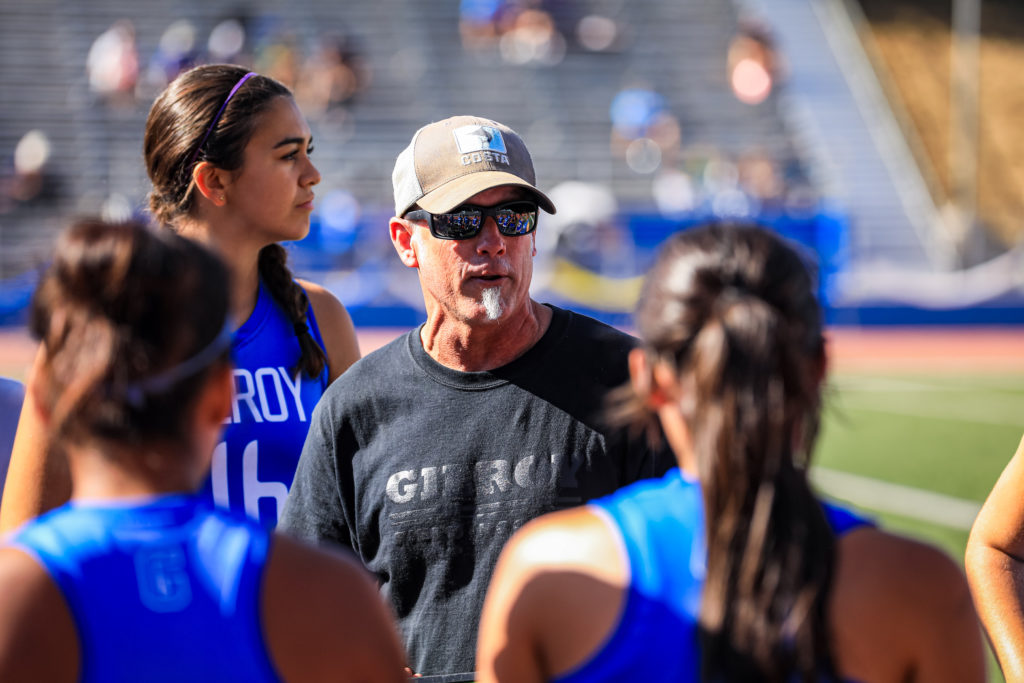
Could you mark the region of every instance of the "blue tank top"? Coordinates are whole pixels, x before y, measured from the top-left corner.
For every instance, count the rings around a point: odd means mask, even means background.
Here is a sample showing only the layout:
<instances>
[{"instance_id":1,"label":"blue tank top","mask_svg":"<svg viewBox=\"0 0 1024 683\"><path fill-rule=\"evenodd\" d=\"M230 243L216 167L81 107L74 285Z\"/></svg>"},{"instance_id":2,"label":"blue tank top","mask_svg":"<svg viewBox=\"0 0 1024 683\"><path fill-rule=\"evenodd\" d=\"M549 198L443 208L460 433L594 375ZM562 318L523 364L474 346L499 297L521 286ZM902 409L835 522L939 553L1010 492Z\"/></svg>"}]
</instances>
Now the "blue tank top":
<instances>
[{"instance_id":1,"label":"blue tank top","mask_svg":"<svg viewBox=\"0 0 1024 683\"><path fill-rule=\"evenodd\" d=\"M82 681L279 680L264 642L260 619L260 585L269 545L269 533L249 520L217 511L195 495L172 495L120 503L69 503L25 525L10 542L31 554L43 565L62 592L71 613L80 641Z\"/></svg>"},{"instance_id":2,"label":"blue tank top","mask_svg":"<svg viewBox=\"0 0 1024 683\"><path fill-rule=\"evenodd\" d=\"M590 660L556 680L563 683L619 681L700 681L700 660L697 628L705 570L706 552L703 503L699 484L684 477L677 467L659 479L641 481L590 503L619 533L629 563L631 579L623 614L608 640ZM846 510L823 502L823 507L830 524L837 535L870 523Z\"/></svg>"},{"instance_id":3,"label":"blue tank top","mask_svg":"<svg viewBox=\"0 0 1024 683\"><path fill-rule=\"evenodd\" d=\"M232 346L236 396L223 435L213 454L211 472L202 489L202 494L218 506L242 513L257 520L268 529L275 527L293 479L313 410L328 384L328 371L326 367L317 378L310 378L293 370L300 356L300 347L291 322L261 281L255 310L234 335ZM323 349L323 341L311 306L308 310L308 327L316 341Z\"/></svg>"}]
</instances>

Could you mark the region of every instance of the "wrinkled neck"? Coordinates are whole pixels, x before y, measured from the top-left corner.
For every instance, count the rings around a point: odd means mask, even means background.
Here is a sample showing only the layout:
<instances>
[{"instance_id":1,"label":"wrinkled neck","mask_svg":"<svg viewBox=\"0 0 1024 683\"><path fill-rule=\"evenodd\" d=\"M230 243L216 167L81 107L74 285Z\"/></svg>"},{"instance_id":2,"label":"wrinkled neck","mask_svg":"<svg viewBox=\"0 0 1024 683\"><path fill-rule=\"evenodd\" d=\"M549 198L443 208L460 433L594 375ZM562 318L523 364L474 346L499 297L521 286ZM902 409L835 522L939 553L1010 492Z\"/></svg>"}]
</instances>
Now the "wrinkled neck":
<instances>
[{"instance_id":1,"label":"wrinkled neck","mask_svg":"<svg viewBox=\"0 0 1024 683\"><path fill-rule=\"evenodd\" d=\"M520 357L536 344L548 329L552 316L552 309L531 300L520 315L490 323L467 323L455 320L439 308L428 312L428 319L420 331L420 339L426 352L436 361L450 368L465 372L471 372L491 370L505 365Z\"/></svg>"}]
</instances>

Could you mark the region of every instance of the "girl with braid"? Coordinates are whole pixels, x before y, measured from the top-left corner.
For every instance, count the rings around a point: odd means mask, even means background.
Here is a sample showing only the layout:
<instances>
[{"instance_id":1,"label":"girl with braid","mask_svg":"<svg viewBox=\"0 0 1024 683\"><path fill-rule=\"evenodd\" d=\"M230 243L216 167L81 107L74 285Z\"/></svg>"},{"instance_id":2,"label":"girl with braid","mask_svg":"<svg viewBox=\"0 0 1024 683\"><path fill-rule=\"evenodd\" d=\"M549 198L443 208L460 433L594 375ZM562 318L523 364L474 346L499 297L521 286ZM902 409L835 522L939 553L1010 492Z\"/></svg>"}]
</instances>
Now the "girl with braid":
<instances>
[{"instance_id":1,"label":"girl with braid","mask_svg":"<svg viewBox=\"0 0 1024 683\"><path fill-rule=\"evenodd\" d=\"M328 384L360 357L354 327L344 307L332 294L315 284L294 280L286 264L286 251L278 242L300 240L308 233L315 186L322 179L311 159L312 135L289 90L277 81L232 65L205 65L181 74L158 96L149 113L144 138L144 160L152 186L149 207L156 220L177 233L210 246L229 264L236 394L222 440L216 446L204 492L218 505L247 514L267 527L275 527L293 478L313 408ZM65 501L70 491L66 466L56 454L41 455L41 434L31 415L23 411L0 515L0 531Z\"/></svg>"},{"instance_id":2,"label":"girl with braid","mask_svg":"<svg viewBox=\"0 0 1024 683\"><path fill-rule=\"evenodd\" d=\"M72 501L24 525L0 547L0 681L403 681L404 658L392 617L371 576L349 555L315 548L267 531L254 521L214 508L194 492L208 471L210 458L233 402L229 274L219 257L197 242L137 223L113 224L90 220L75 224L61 236L53 264L43 278L30 308L30 330L42 343L30 380L29 404L70 464Z\"/></svg>"},{"instance_id":3,"label":"girl with braid","mask_svg":"<svg viewBox=\"0 0 1024 683\"><path fill-rule=\"evenodd\" d=\"M818 426L826 361L821 315L810 274L795 251L773 233L757 227L714 225L683 231L669 238L646 282L635 321L643 344L630 355L631 384L622 391L615 413L640 429L657 419L680 464L661 479L637 483L584 506L543 516L524 526L505 546L491 583L482 616L477 661L482 681L876 681L985 681L982 640L963 575L949 558L931 547L886 533L844 508L818 500L806 477Z\"/></svg>"}]
</instances>

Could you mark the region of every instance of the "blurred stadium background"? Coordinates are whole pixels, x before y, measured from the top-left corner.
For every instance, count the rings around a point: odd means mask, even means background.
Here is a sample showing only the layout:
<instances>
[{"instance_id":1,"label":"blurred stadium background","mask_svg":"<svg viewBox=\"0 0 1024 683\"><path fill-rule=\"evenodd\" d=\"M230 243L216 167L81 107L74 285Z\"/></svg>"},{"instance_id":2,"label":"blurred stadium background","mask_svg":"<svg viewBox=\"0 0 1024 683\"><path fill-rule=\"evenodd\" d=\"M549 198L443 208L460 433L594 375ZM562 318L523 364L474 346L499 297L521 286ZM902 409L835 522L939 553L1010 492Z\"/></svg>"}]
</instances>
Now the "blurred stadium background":
<instances>
[{"instance_id":1,"label":"blurred stadium background","mask_svg":"<svg viewBox=\"0 0 1024 683\"><path fill-rule=\"evenodd\" d=\"M834 323L1022 323L1024 143L1011 116L1021 95L1024 10L1010 0L463 0L286 3L281 0L151 2L34 0L0 5L0 322L16 322L55 232L74 214L129 215L143 210L147 186L140 153L144 120L154 95L179 71L201 61L245 63L292 86L314 129L323 177L310 236L292 249L295 268L335 290L361 324L406 326L423 312L413 276L394 259L383 227L390 212L390 173L394 157L421 124L456 113L481 114L506 122L528 139L542 184L559 199L560 213L542 222L537 295L623 323L654 247L671 231L711 216L758 219L801 242L820 265L822 293Z\"/></svg>"},{"instance_id":2,"label":"blurred stadium background","mask_svg":"<svg viewBox=\"0 0 1024 683\"><path fill-rule=\"evenodd\" d=\"M535 157L540 187L552 194L560 213L540 219L534 296L627 327L641 277L659 243L671 232L710 218L752 219L798 241L816 265L838 361L822 441L818 481L824 489L876 512L883 522L936 542L961 558L967 527L1024 429L1024 139L1017 124L1024 91L1024 6L1013 0L379 0L246 1L0 0L0 374L22 378L30 350L19 324L56 232L75 214L140 215L148 189L140 154L144 120L153 97L176 73L198 62L225 61L246 64L291 85L314 130L317 163L323 175L309 237L290 246L294 270L334 291L350 310L368 349L424 318L415 273L399 265L387 236L393 159L421 124L455 114L470 113L498 119L522 133Z\"/></svg>"}]
</instances>

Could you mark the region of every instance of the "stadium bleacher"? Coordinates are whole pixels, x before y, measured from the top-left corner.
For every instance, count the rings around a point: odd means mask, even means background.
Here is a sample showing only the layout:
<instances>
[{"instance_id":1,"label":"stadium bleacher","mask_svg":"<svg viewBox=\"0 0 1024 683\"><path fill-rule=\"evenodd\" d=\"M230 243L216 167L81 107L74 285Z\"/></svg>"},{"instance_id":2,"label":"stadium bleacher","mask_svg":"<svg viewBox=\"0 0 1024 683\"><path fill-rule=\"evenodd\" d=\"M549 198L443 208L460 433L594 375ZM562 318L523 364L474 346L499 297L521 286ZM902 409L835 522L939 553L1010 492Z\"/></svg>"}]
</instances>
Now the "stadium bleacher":
<instances>
[{"instance_id":1,"label":"stadium bleacher","mask_svg":"<svg viewBox=\"0 0 1024 683\"><path fill-rule=\"evenodd\" d=\"M886 260L919 268L935 268L913 204L894 194L893 167L882 156L842 69L856 54L834 55L838 45L809 0L766 3L636 0L550 0L543 4L565 38L565 53L556 64L511 64L495 52L468 52L459 41L459 0L377 0L371 3L316 0L298 6L279 0L258 0L245 5L253 43L291 34L301 54L327 32L343 32L355 41L371 74L368 86L339 112L311 119L317 146L315 158L324 177L318 195L344 190L359 202L361 236L382 230L390 202L390 174L394 157L421 124L460 112L495 117L519 131L529 141L542 186L550 188L564 181L584 180L608 187L618 201L625 223L657 224L667 231L681 216L660 217L651 194L655 173L637 172L611 152L609 106L618 91L639 80L662 95L680 130L680 165L696 153L735 160L746 152L758 149L775 163L786 183L812 190L811 214L824 210L830 231L840 224L843 235L830 234L826 244L807 242L834 270L854 268L869 261ZM110 211L111 202L141 210L148 187L140 156L144 119L157 87L145 83L145 71L165 29L179 18L191 20L200 49L217 22L237 12L237 4L218 0L176 2L105 0L85 4L42 0L30 3L0 5L0 158L7 159L26 130L41 129L53 145L48 171L56 189L48 200L18 204L0 215L0 282L14 281L44 261L53 236L68 214ZM725 57L741 15L754 12L776 31L789 72L765 101L755 106L738 101L729 86ZM92 42L115 22L126 17L133 23L140 71L138 98L131 106L107 105L90 91L84 64ZM573 35L579 20L589 13L611 18L627 38L616 50L597 52L583 48ZM322 269L367 258L341 254L303 254L301 244L295 262ZM324 250L325 240L310 239L309 250ZM705 217L708 210L697 207L686 220ZM775 224L779 212L758 218Z\"/></svg>"}]
</instances>

